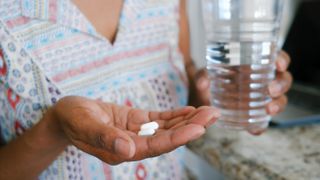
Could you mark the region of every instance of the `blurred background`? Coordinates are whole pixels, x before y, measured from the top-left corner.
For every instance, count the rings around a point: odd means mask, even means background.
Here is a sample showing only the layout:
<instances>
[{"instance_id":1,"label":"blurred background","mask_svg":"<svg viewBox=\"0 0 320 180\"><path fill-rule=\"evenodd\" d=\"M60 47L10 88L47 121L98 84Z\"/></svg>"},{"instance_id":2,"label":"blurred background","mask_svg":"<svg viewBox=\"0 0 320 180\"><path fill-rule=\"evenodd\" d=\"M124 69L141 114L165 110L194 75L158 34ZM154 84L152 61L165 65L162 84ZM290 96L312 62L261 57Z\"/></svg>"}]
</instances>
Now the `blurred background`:
<instances>
[{"instance_id":1,"label":"blurred background","mask_svg":"<svg viewBox=\"0 0 320 180\"><path fill-rule=\"evenodd\" d=\"M292 89L288 93L289 103L285 112L273 118L271 125L274 128L284 128L302 125L320 123L320 35L320 0L285 0L285 6L283 14L281 33L279 42L279 46L289 54L292 60L289 70L293 74L294 82ZM199 68L206 67L205 50L205 35L203 27L201 7L201 0L190 0L188 5L191 34L191 48L192 56ZM187 164L192 164L192 172L198 179L207 179L207 177L217 177L213 179L223 179L219 172L213 170L206 163L189 152L189 156ZM194 166L202 168L193 168Z\"/></svg>"}]
</instances>

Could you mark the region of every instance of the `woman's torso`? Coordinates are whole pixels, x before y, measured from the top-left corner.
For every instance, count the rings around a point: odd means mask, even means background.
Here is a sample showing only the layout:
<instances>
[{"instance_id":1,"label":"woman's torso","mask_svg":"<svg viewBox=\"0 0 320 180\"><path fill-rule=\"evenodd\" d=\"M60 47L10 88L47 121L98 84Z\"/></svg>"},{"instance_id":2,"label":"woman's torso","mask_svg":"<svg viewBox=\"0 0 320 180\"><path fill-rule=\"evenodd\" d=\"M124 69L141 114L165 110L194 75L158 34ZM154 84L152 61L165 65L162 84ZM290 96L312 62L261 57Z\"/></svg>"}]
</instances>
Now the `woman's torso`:
<instances>
[{"instance_id":1,"label":"woman's torso","mask_svg":"<svg viewBox=\"0 0 320 180\"><path fill-rule=\"evenodd\" d=\"M39 121L45 111L61 97L71 95L76 95L144 109L164 111L186 105L187 93L182 57L178 50L178 16L179 0L126 0L121 13L118 29L114 43L112 44L97 32L91 24L70 0L2 0L0 4L0 38L2 59L0 65L0 108L4 110L0 112L1 137L7 143ZM179 163L174 155L170 154L134 163L124 163L119 166L110 167L94 157L83 152L70 145L58 158L39 178L46 179L145 179L175 179L180 176Z\"/></svg>"}]
</instances>

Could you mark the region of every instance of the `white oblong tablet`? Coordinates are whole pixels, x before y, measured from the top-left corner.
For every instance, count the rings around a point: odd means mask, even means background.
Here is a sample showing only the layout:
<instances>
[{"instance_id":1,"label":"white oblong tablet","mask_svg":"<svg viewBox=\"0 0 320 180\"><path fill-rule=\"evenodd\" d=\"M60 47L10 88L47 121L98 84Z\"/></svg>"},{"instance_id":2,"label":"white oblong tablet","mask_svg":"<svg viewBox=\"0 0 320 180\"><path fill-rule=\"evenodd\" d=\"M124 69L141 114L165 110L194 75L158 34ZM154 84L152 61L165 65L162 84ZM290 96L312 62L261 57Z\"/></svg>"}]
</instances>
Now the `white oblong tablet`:
<instances>
[{"instance_id":1,"label":"white oblong tablet","mask_svg":"<svg viewBox=\"0 0 320 180\"><path fill-rule=\"evenodd\" d=\"M139 136L150 136L154 134L155 134L155 130L153 129L146 129L144 130L140 130L138 133Z\"/></svg>"},{"instance_id":2,"label":"white oblong tablet","mask_svg":"<svg viewBox=\"0 0 320 180\"><path fill-rule=\"evenodd\" d=\"M151 129L158 129L159 128L159 124L157 122L153 121L153 122L146 123L142 125L141 125L140 129L142 130Z\"/></svg>"}]
</instances>

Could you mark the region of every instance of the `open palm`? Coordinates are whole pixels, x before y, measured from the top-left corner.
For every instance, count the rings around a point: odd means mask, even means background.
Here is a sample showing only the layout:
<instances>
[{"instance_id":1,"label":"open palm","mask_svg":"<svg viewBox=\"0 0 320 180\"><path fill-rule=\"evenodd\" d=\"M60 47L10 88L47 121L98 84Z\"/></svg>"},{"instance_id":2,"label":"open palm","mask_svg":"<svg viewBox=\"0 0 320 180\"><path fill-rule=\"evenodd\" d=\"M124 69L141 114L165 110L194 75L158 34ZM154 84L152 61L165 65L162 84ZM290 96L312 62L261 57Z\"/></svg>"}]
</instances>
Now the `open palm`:
<instances>
[{"instance_id":1,"label":"open palm","mask_svg":"<svg viewBox=\"0 0 320 180\"><path fill-rule=\"evenodd\" d=\"M209 125L215 121L219 115L216 109L209 107L201 107L196 109L192 107L187 107L176 110L164 112L151 112L118 105L91 100L79 97L67 97L58 102L54 109L54 113L58 120L62 130L71 143L87 153L91 154L110 164L117 164L126 161L130 161L139 160L160 155L169 152L186 143L200 137L205 131L205 127ZM141 125L151 121L156 121L160 126L155 135L151 136L138 136L137 134Z\"/></svg>"}]
</instances>

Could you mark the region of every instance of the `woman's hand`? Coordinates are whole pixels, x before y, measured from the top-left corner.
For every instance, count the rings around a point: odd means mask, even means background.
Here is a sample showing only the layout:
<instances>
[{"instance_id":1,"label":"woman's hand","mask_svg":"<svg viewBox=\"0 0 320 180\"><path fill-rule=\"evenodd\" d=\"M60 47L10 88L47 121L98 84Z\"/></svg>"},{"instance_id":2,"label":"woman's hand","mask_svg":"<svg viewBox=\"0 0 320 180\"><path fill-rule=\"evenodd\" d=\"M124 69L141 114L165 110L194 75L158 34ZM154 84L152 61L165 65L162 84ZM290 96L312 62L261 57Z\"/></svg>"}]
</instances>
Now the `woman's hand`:
<instances>
[{"instance_id":1,"label":"woman's hand","mask_svg":"<svg viewBox=\"0 0 320 180\"><path fill-rule=\"evenodd\" d=\"M283 111L288 102L287 98L285 94L290 88L292 84L293 80L292 75L287 70L291 61L289 56L286 52L282 51L281 51L276 61L276 79L272 82L270 83L269 88L269 93L270 95L273 99L273 101L267 105L267 112L271 115L275 115Z\"/></svg>"},{"instance_id":2,"label":"woman's hand","mask_svg":"<svg viewBox=\"0 0 320 180\"><path fill-rule=\"evenodd\" d=\"M205 132L205 127L215 121L219 115L215 108L207 107L201 107L197 109L191 107L187 107L177 110L165 112L150 112L123 106L111 104L79 97L67 97L59 101L48 113L52 116L51 121L58 122L59 131L56 132L62 133L61 137L65 137L72 144L82 150L99 158L109 164L117 164L126 161L130 161L139 160L163 154L173 150L178 147L198 138ZM151 121L156 121L160 126L155 135L151 136L138 136L137 134L141 125Z\"/></svg>"},{"instance_id":3,"label":"woman's hand","mask_svg":"<svg viewBox=\"0 0 320 180\"><path fill-rule=\"evenodd\" d=\"M278 55L276 62L276 79L269 84L269 93L273 100L267 106L267 112L271 115L276 115L284 110L287 103L287 98L285 94L290 88L292 84L292 78L291 74L287 70L290 63L290 58L286 52L282 51ZM193 96L191 99L191 105L199 106L204 105L210 105L210 83L207 72L205 69L199 71L196 75L194 82L195 82L195 88Z\"/></svg>"}]
</instances>

